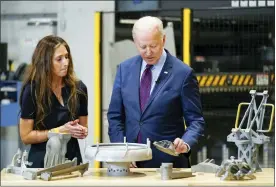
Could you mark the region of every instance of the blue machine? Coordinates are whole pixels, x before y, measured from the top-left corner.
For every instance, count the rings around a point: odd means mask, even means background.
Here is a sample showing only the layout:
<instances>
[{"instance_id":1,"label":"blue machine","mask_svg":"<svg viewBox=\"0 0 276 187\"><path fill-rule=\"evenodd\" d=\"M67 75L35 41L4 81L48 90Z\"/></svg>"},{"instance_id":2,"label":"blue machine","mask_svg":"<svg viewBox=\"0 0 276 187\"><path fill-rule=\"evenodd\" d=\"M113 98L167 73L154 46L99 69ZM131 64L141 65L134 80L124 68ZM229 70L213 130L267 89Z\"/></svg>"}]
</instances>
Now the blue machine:
<instances>
[{"instance_id":1,"label":"blue machine","mask_svg":"<svg viewBox=\"0 0 276 187\"><path fill-rule=\"evenodd\" d=\"M1 127L12 126L18 125L19 121L20 113L19 100L21 88L22 83L18 81L0 81L1 104L0 111L0 125Z\"/></svg>"}]
</instances>

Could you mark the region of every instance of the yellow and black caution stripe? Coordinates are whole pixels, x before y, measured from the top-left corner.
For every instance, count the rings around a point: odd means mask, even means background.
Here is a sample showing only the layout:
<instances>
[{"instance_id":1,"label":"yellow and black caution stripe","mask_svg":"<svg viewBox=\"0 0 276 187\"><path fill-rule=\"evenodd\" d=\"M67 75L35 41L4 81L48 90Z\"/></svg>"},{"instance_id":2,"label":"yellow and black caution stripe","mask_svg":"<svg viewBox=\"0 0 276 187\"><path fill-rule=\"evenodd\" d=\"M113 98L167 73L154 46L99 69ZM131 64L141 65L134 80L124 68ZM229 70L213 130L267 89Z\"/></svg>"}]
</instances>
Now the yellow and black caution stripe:
<instances>
[{"instance_id":1,"label":"yellow and black caution stripe","mask_svg":"<svg viewBox=\"0 0 276 187\"><path fill-rule=\"evenodd\" d=\"M220 80L220 76L219 75L215 75L214 78L213 83L212 81L212 86L218 85Z\"/></svg>"},{"instance_id":2,"label":"yellow and black caution stripe","mask_svg":"<svg viewBox=\"0 0 276 187\"><path fill-rule=\"evenodd\" d=\"M211 73L205 74L196 74L197 79L199 84L200 92L232 92L247 91L252 89L259 90L274 89L275 83L275 78L274 74L262 73ZM258 84L257 77L258 74L265 74L270 78L268 84Z\"/></svg>"},{"instance_id":3,"label":"yellow and black caution stripe","mask_svg":"<svg viewBox=\"0 0 276 187\"><path fill-rule=\"evenodd\" d=\"M225 84L225 80L226 82L227 76L226 75L222 75L221 78L219 75L219 86L224 86ZM216 86L218 85L214 85L212 86Z\"/></svg>"},{"instance_id":4,"label":"yellow and black caution stripe","mask_svg":"<svg viewBox=\"0 0 276 187\"><path fill-rule=\"evenodd\" d=\"M232 86L253 86L254 84L254 76L250 74L210 74L206 74L204 75L197 75L197 79L200 87L213 87Z\"/></svg>"},{"instance_id":5,"label":"yellow and black caution stripe","mask_svg":"<svg viewBox=\"0 0 276 187\"><path fill-rule=\"evenodd\" d=\"M248 85L250 81L251 85L252 83L252 79L251 75L246 75L244 82L245 85Z\"/></svg>"}]
</instances>

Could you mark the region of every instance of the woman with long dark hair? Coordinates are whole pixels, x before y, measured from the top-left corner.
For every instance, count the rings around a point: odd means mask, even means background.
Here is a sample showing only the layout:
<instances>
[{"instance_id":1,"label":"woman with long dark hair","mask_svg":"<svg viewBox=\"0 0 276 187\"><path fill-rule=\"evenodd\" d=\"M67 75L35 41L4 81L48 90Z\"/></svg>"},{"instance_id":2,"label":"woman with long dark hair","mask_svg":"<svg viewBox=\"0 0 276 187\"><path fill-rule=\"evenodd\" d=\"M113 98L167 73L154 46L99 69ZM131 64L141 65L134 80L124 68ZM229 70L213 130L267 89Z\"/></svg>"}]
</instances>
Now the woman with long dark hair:
<instances>
[{"instance_id":1,"label":"woman with long dark hair","mask_svg":"<svg viewBox=\"0 0 276 187\"><path fill-rule=\"evenodd\" d=\"M79 164L82 160L79 145L77 139L84 139L87 135L87 121L88 115L87 106L88 102L87 97L87 88L85 84L75 76L72 58L69 46L63 39L57 36L50 35L43 38L39 41L34 51L31 64L25 76L20 97L21 116L19 125L21 141L25 144L31 144L31 148L28 157L28 161L34 163L29 167L38 168L44 168L44 158L46 151L46 145L49 132L70 133L72 136L67 145L67 152L65 157L71 160L76 156Z\"/></svg>"}]
</instances>

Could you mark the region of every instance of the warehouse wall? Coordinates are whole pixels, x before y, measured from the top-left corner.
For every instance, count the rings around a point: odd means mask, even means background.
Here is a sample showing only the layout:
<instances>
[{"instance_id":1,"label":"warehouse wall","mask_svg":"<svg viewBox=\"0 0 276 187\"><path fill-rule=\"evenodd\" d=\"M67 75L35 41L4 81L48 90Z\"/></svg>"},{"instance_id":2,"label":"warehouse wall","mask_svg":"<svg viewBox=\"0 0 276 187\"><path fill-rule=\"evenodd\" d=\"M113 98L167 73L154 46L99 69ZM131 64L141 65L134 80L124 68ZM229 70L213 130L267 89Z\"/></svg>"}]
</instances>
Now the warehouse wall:
<instances>
[{"instance_id":1,"label":"warehouse wall","mask_svg":"<svg viewBox=\"0 0 276 187\"><path fill-rule=\"evenodd\" d=\"M31 1L1 1L1 14L28 14L47 13L57 13L58 8L57 3L57 1L39 1L35 2Z\"/></svg>"},{"instance_id":2,"label":"warehouse wall","mask_svg":"<svg viewBox=\"0 0 276 187\"><path fill-rule=\"evenodd\" d=\"M94 48L93 43L94 27L94 13L97 11L114 11L115 6L114 1L41 1L37 2L31 1L26 2L20 1L1 1L1 42L12 42L12 47L8 49L9 51L9 58L15 58L17 61L17 65L23 61L23 59L29 62L28 57L30 57L37 42L43 36L50 34L54 34L55 30L50 27L35 27L31 28L26 26L28 20L33 17L49 17L58 21L57 34L65 39L70 45L75 67L76 75L87 85L89 101L88 107L89 113L89 120L88 118L89 130L87 140L86 139L88 145L93 144L94 125L93 127L94 111L93 74L94 68L93 70ZM1 140L11 141L7 137L16 137L14 141L17 142L19 136L17 131L15 131L15 126L9 129L5 129L5 135L1 136ZM17 150L17 146L15 144L14 149L10 149L5 156L8 159L1 157L1 168L10 162L10 159ZM20 44L18 36L23 37L25 36L25 43L30 44L30 48ZM81 140L80 144L82 149L85 142ZM1 147L7 145L8 143L4 144L1 144ZM22 55L22 51L24 51L24 56ZM108 33L112 35L112 31Z\"/></svg>"},{"instance_id":3,"label":"warehouse wall","mask_svg":"<svg viewBox=\"0 0 276 187\"><path fill-rule=\"evenodd\" d=\"M31 19L45 18L53 20L56 20L57 14L57 2L51 1L43 1L35 3L30 1L25 2L21 1L1 1L1 42L5 42L8 43L8 58L14 61L14 70L23 62L30 63L31 56L37 43L39 39L46 35L52 34L56 34L56 30L54 26L50 25L37 26L33 25L28 25Z\"/></svg>"}]
</instances>

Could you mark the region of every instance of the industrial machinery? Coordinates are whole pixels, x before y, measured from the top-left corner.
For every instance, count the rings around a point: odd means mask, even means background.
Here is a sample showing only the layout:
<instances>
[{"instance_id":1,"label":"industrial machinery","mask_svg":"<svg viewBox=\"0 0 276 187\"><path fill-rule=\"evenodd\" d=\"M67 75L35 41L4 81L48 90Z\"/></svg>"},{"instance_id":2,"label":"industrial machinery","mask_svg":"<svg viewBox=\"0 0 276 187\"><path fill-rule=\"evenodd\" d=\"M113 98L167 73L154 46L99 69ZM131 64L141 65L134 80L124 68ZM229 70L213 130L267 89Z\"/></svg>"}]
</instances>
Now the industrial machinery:
<instances>
[{"instance_id":1,"label":"industrial machinery","mask_svg":"<svg viewBox=\"0 0 276 187\"><path fill-rule=\"evenodd\" d=\"M271 96L266 102L274 102L275 98L274 94L275 83L274 72L275 68L274 45L274 34L275 28L274 7L259 8L203 9L192 9L190 15L190 22L182 18L184 27L190 25L190 41L191 45L186 45L183 38L183 48L186 48L188 52L183 51L183 60L191 58L189 64L195 71L198 81L202 100L203 112L207 126L206 131L205 138L198 147L200 149L207 144L207 157L214 158L217 164L223 162L223 148L227 147L229 155L237 155L237 150L234 144L226 142L225 138L232 127L236 117L236 108L241 101L248 100L248 92L251 90L261 91L268 90ZM274 164L272 160L274 160L273 141L268 144L267 155L271 161L266 167L272 167ZM269 117L266 112L263 118L267 121ZM196 157L197 152L192 152L192 158ZM260 146L260 155L263 155L262 146ZM196 164L196 159L192 159L192 163ZM273 136L274 129L269 133ZM262 164L262 159L259 163Z\"/></svg>"},{"instance_id":2,"label":"industrial machinery","mask_svg":"<svg viewBox=\"0 0 276 187\"><path fill-rule=\"evenodd\" d=\"M271 94L267 102L274 102L275 76L274 72L275 68L275 57L274 53L275 45L275 24L274 7L238 8L217 8L211 7L204 9L191 8L183 6L183 9L172 10L134 11L107 13L103 13L103 22L110 14L114 14L114 41L111 46L108 38L103 38L102 46L111 47L107 50L99 47L103 57L103 64L109 64L108 68L114 66L111 73L115 78L116 66L125 59L132 56L137 55L132 39L132 27L134 22L141 17L147 15L159 17L163 22L165 29L173 27L173 31L166 35L166 41L172 49L168 48L169 51L173 51L174 55L193 68L198 81L202 102L203 114L207 125L204 138L195 149L191 153L191 164L194 165L198 163L197 158L197 150L200 150L203 146L207 146L207 157L215 160L216 164L220 164L223 160L222 153L225 148L229 149L229 155L236 155L236 147L226 141L229 130L231 129L236 116L236 108L241 100L248 100L248 91L253 90L259 91L266 90ZM103 96L108 102L109 94L111 91L113 81L103 77L105 84L109 81L110 85L104 85ZM273 146L274 141L268 144L268 157L274 158ZM101 32L103 36L110 30L110 27L103 25ZM268 167L274 166L273 159L269 159ZM269 118L265 112L264 121ZM275 130L272 128L270 134ZM110 55L108 51L113 51Z\"/></svg>"}]
</instances>

